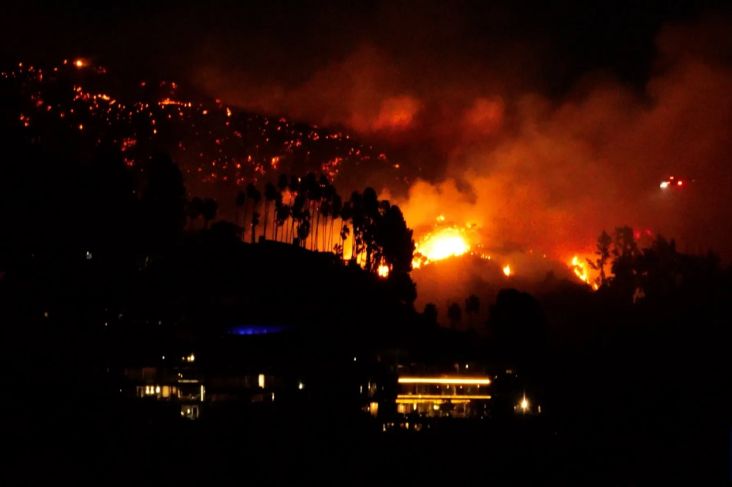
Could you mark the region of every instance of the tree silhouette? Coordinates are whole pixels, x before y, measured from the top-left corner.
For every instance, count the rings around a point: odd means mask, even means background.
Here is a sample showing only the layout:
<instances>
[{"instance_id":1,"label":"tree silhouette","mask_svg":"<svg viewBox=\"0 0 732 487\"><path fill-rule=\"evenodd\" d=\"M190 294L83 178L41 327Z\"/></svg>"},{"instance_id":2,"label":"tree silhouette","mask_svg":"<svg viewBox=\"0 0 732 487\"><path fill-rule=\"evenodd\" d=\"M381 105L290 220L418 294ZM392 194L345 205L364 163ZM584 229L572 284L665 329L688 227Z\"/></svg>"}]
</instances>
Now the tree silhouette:
<instances>
[{"instance_id":1,"label":"tree silhouette","mask_svg":"<svg viewBox=\"0 0 732 487\"><path fill-rule=\"evenodd\" d=\"M267 224L269 219L270 211L270 203L275 201L277 197L277 192L275 187L272 183L268 182L265 186L265 190L264 195L265 199L264 206L263 236L266 240L267 230Z\"/></svg>"},{"instance_id":2,"label":"tree silhouette","mask_svg":"<svg viewBox=\"0 0 732 487\"><path fill-rule=\"evenodd\" d=\"M413 303L417 296L416 291L416 286L407 273L395 272L390 272L387 279L386 284L392 295L398 297L402 303L409 304Z\"/></svg>"},{"instance_id":3,"label":"tree silhouette","mask_svg":"<svg viewBox=\"0 0 732 487\"><path fill-rule=\"evenodd\" d=\"M412 268L412 262L415 246L412 236L412 230L408 228L401 211L397 205L386 206L387 208L383 216L379 218L378 224L376 246L372 242L372 247L376 247L380 248L380 253L391 267L392 273L409 273Z\"/></svg>"},{"instance_id":4,"label":"tree silhouette","mask_svg":"<svg viewBox=\"0 0 732 487\"><path fill-rule=\"evenodd\" d=\"M297 235L298 241L300 246L304 246L307 239L310 233L310 212L306 208L302 213L297 229Z\"/></svg>"},{"instance_id":5,"label":"tree silhouette","mask_svg":"<svg viewBox=\"0 0 732 487\"><path fill-rule=\"evenodd\" d=\"M352 247L351 260L357 262L362 249L364 238L364 221L365 221L362 195L355 190L351 195L348 208L351 222L352 238Z\"/></svg>"},{"instance_id":6,"label":"tree silhouette","mask_svg":"<svg viewBox=\"0 0 732 487\"><path fill-rule=\"evenodd\" d=\"M366 258L365 267L367 271L373 272L375 267L379 265L379 259L374 256L376 249L376 229L379 216L379 202L375 190L368 186L364 191L362 197L363 205L362 233L366 251Z\"/></svg>"},{"instance_id":7,"label":"tree silhouette","mask_svg":"<svg viewBox=\"0 0 732 487\"><path fill-rule=\"evenodd\" d=\"M426 324L434 326L437 325L438 312L437 307L434 303L427 303L424 308L423 315L424 320Z\"/></svg>"},{"instance_id":8,"label":"tree silhouette","mask_svg":"<svg viewBox=\"0 0 732 487\"><path fill-rule=\"evenodd\" d=\"M259 226L260 220L260 214L256 210L252 213L251 226L251 243L254 244L256 240L256 228L258 224Z\"/></svg>"},{"instance_id":9,"label":"tree silhouette","mask_svg":"<svg viewBox=\"0 0 732 487\"><path fill-rule=\"evenodd\" d=\"M466 314L471 315L478 315L480 308L480 300L477 295L471 294L465 301L465 308Z\"/></svg>"},{"instance_id":10,"label":"tree silhouette","mask_svg":"<svg viewBox=\"0 0 732 487\"><path fill-rule=\"evenodd\" d=\"M299 246L304 246L304 243L294 229L295 223L299 227L304 217L306 211L305 206L306 201L304 194L298 193L295 197L292 208L291 233L292 237L297 236L298 240L297 241ZM308 227L308 231L306 234L310 232Z\"/></svg>"},{"instance_id":11,"label":"tree silhouette","mask_svg":"<svg viewBox=\"0 0 732 487\"><path fill-rule=\"evenodd\" d=\"M287 205L283 204L282 198L282 193L278 191L276 197L275 201L274 216L274 223L273 238L275 241L279 241L279 231L283 226L289 214L289 209Z\"/></svg>"},{"instance_id":12,"label":"tree silhouette","mask_svg":"<svg viewBox=\"0 0 732 487\"><path fill-rule=\"evenodd\" d=\"M312 232L311 223L311 219L315 214L316 222L318 217L317 212L317 206L320 199L321 189L317 179L314 173L308 173L302 180L300 185L301 193L304 198L304 205L307 209L307 213L309 221L307 227L308 231L305 238L307 239ZM314 239L310 238L309 245L310 250L314 250ZM309 242L305 241L302 244L307 247Z\"/></svg>"},{"instance_id":13,"label":"tree silhouette","mask_svg":"<svg viewBox=\"0 0 732 487\"><path fill-rule=\"evenodd\" d=\"M633 229L627 226L616 228L611 252L613 256L612 266L611 267L613 274L613 286L616 291L627 298L634 296L639 288L639 277L637 271L637 259L640 255L637 243L635 239Z\"/></svg>"},{"instance_id":14,"label":"tree silhouette","mask_svg":"<svg viewBox=\"0 0 732 487\"><path fill-rule=\"evenodd\" d=\"M331 219L330 224L329 239L327 243L327 250L332 250L333 243L332 241L334 229L334 225L336 220L342 217L343 202L339 194L334 191L332 199L331 210Z\"/></svg>"},{"instance_id":15,"label":"tree silhouette","mask_svg":"<svg viewBox=\"0 0 732 487\"><path fill-rule=\"evenodd\" d=\"M637 260L636 274L640 276L640 283L646 297L656 298L668 296L676 291L683 283L686 274L683 263L683 256L676 251L675 241L669 241L659 234L648 248L644 248Z\"/></svg>"},{"instance_id":16,"label":"tree silhouette","mask_svg":"<svg viewBox=\"0 0 732 487\"><path fill-rule=\"evenodd\" d=\"M256 228L260 221L260 215L257 209L261 200L261 194L259 190L253 185L247 191L248 196L252 203L251 233L251 244L255 243Z\"/></svg>"},{"instance_id":17,"label":"tree silhouette","mask_svg":"<svg viewBox=\"0 0 732 487\"><path fill-rule=\"evenodd\" d=\"M345 243L348 238L350 234L350 228L348 224L344 222L341 227L339 234L341 240L340 249L340 256L342 260L344 257Z\"/></svg>"},{"instance_id":18,"label":"tree silhouette","mask_svg":"<svg viewBox=\"0 0 732 487\"><path fill-rule=\"evenodd\" d=\"M244 208L246 204L247 199L246 190L238 190L235 200L235 205L237 212L236 224L242 224L243 226L242 216L240 213Z\"/></svg>"},{"instance_id":19,"label":"tree silhouette","mask_svg":"<svg viewBox=\"0 0 732 487\"><path fill-rule=\"evenodd\" d=\"M218 209L218 205L214 199L210 198L206 198L202 201L201 214L204 220L204 228L208 228L210 222L215 219Z\"/></svg>"},{"instance_id":20,"label":"tree silhouette","mask_svg":"<svg viewBox=\"0 0 732 487\"><path fill-rule=\"evenodd\" d=\"M341 213L341 219L342 223L341 228L339 235L341 239L341 258L344 258L345 254L345 249L346 241L352 232L348 222L352 220L352 206L350 201L347 201L342 204Z\"/></svg>"},{"instance_id":21,"label":"tree silhouette","mask_svg":"<svg viewBox=\"0 0 732 487\"><path fill-rule=\"evenodd\" d=\"M262 194L253 183L248 184L245 190L239 192L236 200L237 208L244 208L245 231L246 224L250 225L251 233L249 239L252 243L256 242L256 227L263 222L263 239L268 237L267 229L272 221L271 239L280 240L280 228L285 242L295 236L295 244L313 251L334 252L343 258L347 239L351 238L351 260L374 275L382 264L390 268L388 283L406 300L415 293L413 284L409 278L414 250L412 234L399 207L377 197L376 190L367 187L362 194L355 190L345 203L325 176L316 177L314 173L308 173L304 178L288 177L284 173L280 175L276 186L268 181L264 185L264 202L263 215L258 212ZM340 238L340 244L333 245L334 238ZM251 217L247 219L246 214L251 207ZM337 233L334 226L340 221ZM282 190L288 195L285 199Z\"/></svg>"},{"instance_id":22,"label":"tree silhouette","mask_svg":"<svg viewBox=\"0 0 732 487\"><path fill-rule=\"evenodd\" d=\"M603 230L597 240L595 254L598 257L594 260L587 258L587 262L592 269L599 271L599 281L597 284L601 287L605 287L607 284L607 278L605 270L608 261L610 257L610 247L612 243L612 239L608 233Z\"/></svg>"},{"instance_id":23,"label":"tree silhouette","mask_svg":"<svg viewBox=\"0 0 732 487\"><path fill-rule=\"evenodd\" d=\"M290 192L290 200L286 203L283 202L283 194L289 189L289 177L283 173L278 178L277 188L279 193L276 203L275 215L277 228L284 226L291 213L291 207L290 209L292 194ZM284 239L288 238L285 234Z\"/></svg>"},{"instance_id":24,"label":"tree silhouette","mask_svg":"<svg viewBox=\"0 0 732 487\"><path fill-rule=\"evenodd\" d=\"M462 312L459 303L453 303L448 306L447 314L453 329L456 329L461 320L462 316Z\"/></svg>"}]
</instances>

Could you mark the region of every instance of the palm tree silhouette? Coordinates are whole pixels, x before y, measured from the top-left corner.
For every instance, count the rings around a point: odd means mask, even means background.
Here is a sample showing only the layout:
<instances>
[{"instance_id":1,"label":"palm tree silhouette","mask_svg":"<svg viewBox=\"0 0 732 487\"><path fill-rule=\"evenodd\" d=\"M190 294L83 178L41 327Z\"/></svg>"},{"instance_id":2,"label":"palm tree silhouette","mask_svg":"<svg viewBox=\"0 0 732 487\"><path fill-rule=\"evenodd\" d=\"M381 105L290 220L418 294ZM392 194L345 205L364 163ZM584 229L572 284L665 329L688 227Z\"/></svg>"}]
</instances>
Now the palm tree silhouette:
<instances>
[{"instance_id":1,"label":"palm tree silhouette","mask_svg":"<svg viewBox=\"0 0 732 487\"><path fill-rule=\"evenodd\" d=\"M265 199L264 206L264 219L263 236L266 240L267 230L267 223L269 219L269 213L270 215L269 207L271 202L275 201L277 196L277 192L275 186L269 181L265 186L265 191L264 195Z\"/></svg>"},{"instance_id":2,"label":"palm tree silhouette","mask_svg":"<svg viewBox=\"0 0 732 487\"><path fill-rule=\"evenodd\" d=\"M278 197L275 208L275 215L276 223L275 232L277 233L278 227L283 227L290 211L285 211L283 208L291 204L292 195L290 192L290 201L286 204L283 203L283 194L288 190L289 184L289 179L287 175L283 173L281 173L278 179L277 187L278 193ZM277 240L277 236L275 236L275 240Z\"/></svg>"},{"instance_id":3,"label":"palm tree silhouette","mask_svg":"<svg viewBox=\"0 0 732 487\"><path fill-rule=\"evenodd\" d=\"M346 222L344 221L341 228L339 235L341 239L340 255L343 260L344 256L345 243L350 233L350 228Z\"/></svg>"},{"instance_id":4,"label":"palm tree silhouette","mask_svg":"<svg viewBox=\"0 0 732 487\"><path fill-rule=\"evenodd\" d=\"M300 192L300 178L293 176L290 179L288 188L290 195L289 202L291 219L289 231L288 241L292 242L294 235L294 227L296 218L298 217L302 210L302 204L299 209L295 207L298 203L297 197Z\"/></svg>"},{"instance_id":5,"label":"palm tree silhouette","mask_svg":"<svg viewBox=\"0 0 732 487\"><path fill-rule=\"evenodd\" d=\"M281 227L283 228L283 234L287 230L284 228L284 224L290 216L290 212L291 208L287 205L282 203L282 198L281 193L275 203L275 216L276 220L275 233L275 241L277 238L277 229Z\"/></svg>"},{"instance_id":6,"label":"palm tree silhouette","mask_svg":"<svg viewBox=\"0 0 732 487\"><path fill-rule=\"evenodd\" d=\"M298 240L303 247L309 235L310 231L310 212L307 208L303 213L298 226L297 230Z\"/></svg>"},{"instance_id":7,"label":"palm tree silhouette","mask_svg":"<svg viewBox=\"0 0 732 487\"><path fill-rule=\"evenodd\" d=\"M255 242L256 227L260 222L260 216L259 212L255 211L254 211L252 215L251 228L251 243L254 244Z\"/></svg>"},{"instance_id":8,"label":"palm tree silhouette","mask_svg":"<svg viewBox=\"0 0 732 487\"><path fill-rule=\"evenodd\" d=\"M236 220L236 224L241 224L242 228L244 227L244 221L246 217L246 210L247 194L245 190L241 190L237 192L235 200L235 205L237 213ZM239 214L243 211L244 213L243 215Z\"/></svg>"},{"instance_id":9,"label":"palm tree silhouette","mask_svg":"<svg viewBox=\"0 0 732 487\"><path fill-rule=\"evenodd\" d=\"M361 251L363 240L364 215L363 206L363 199L361 194L355 191L351 195L349 209L353 239L352 240L352 247L351 260L357 262Z\"/></svg>"},{"instance_id":10,"label":"palm tree silhouette","mask_svg":"<svg viewBox=\"0 0 732 487\"><path fill-rule=\"evenodd\" d=\"M365 268L369 271L373 271L378 260L373 257L376 249L375 243L376 239L375 229L379 216L379 204L376 192L373 188L367 187L363 193L363 238L365 242L366 250L366 261Z\"/></svg>"},{"instance_id":11,"label":"palm tree silhouette","mask_svg":"<svg viewBox=\"0 0 732 487\"><path fill-rule=\"evenodd\" d=\"M252 207L251 230L251 244L255 243L256 226L260 223L259 219L260 215L257 210L259 203L261 199L261 194L259 190L252 184L247 189L248 196L252 201Z\"/></svg>"},{"instance_id":12,"label":"palm tree silhouette","mask_svg":"<svg viewBox=\"0 0 732 487\"><path fill-rule=\"evenodd\" d=\"M309 216L316 215L317 220L317 205L319 204L320 196L320 187L317 178L313 172L307 174L301 182L301 191L304 195L306 201L305 201L308 211ZM310 249L313 250L313 239L310 239ZM310 230L310 223L307 228ZM316 223L316 233L317 231L317 221Z\"/></svg>"},{"instance_id":13,"label":"palm tree silhouette","mask_svg":"<svg viewBox=\"0 0 732 487\"><path fill-rule=\"evenodd\" d=\"M294 200L291 212L292 216L291 225L291 238L296 236L294 228L296 221L298 225L298 228L304 216L305 211L305 197L302 193L298 193ZM300 241L298 236L298 246L304 246L304 242Z\"/></svg>"},{"instance_id":14,"label":"palm tree silhouette","mask_svg":"<svg viewBox=\"0 0 732 487\"><path fill-rule=\"evenodd\" d=\"M342 200L340 196L335 190L335 188L331 186L332 190L332 196L330 212L331 213L330 228L328 235L327 247L329 251L333 251L333 244L332 240L333 236L333 229L336 219L341 218L342 214L343 205Z\"/></svg>"}]
</instances>

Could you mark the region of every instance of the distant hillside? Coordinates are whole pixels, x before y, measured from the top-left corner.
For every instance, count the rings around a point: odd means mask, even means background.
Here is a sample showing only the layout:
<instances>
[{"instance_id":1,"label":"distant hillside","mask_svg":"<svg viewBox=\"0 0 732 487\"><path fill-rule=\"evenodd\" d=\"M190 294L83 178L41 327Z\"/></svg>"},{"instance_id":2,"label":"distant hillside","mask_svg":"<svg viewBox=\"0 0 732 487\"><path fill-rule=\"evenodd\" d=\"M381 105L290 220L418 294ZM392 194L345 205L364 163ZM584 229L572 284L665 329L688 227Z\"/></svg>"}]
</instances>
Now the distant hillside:
<instances>
[{"instance_id":1,"label":"distant hillside","mask_svg":"<svg viewBox=\"0 0 732 487\"><path fill-rule=\"evenodd\" d=\"M110 70L79 59L62 61L59 65L40 67L22 63L0 71L0 86L5 122L16 124L32 137L47 140L74 136L91 149L101 146L118 150L129 167L142 169L151 155L162 151L169 154L180 164L190 193L217 197L225 206L234 196L236 188L265 179L275 179L278 173L303 174L310 171L325 174L345 192L371 184L378 187L391 181L396 189L408 183L399 170L399 165L377 148L360 142L347 133L294 122L284 118L244 112L192 92L171 81L140 80L135 86L128 86Z\"/></svg>"}]
</instances>

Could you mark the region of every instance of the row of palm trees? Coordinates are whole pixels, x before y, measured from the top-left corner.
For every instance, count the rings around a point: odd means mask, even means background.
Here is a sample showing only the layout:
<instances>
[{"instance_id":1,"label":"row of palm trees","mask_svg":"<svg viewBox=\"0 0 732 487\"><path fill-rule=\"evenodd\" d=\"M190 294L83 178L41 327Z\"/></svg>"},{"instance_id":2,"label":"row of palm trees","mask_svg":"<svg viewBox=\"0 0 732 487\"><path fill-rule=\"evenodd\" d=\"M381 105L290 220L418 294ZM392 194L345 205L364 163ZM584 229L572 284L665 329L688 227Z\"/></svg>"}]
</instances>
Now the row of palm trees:
<instances>
[{"instance_id":1,"label":"row of palm trees","mask_svg":"<svg viewBox=\"0 0 732 487\"><path fill-rule=\"evenodd\" d=\"M354 260L368 271L376 272L379 266L387 265L391 271L409 272L414 248L411 230L407 227L400 209L385 200L379 200L373 188L366 188L362 193L354 191L349 199L344 201L326 177L309 173L304 177L280 175L276 183L266 182L262 190L251 183L236 195L237 222L243 230L242 239L255 244L260 229L259 238L289 243L314 251L334 252L344 260Z\"/></svg>"}]
</instances>

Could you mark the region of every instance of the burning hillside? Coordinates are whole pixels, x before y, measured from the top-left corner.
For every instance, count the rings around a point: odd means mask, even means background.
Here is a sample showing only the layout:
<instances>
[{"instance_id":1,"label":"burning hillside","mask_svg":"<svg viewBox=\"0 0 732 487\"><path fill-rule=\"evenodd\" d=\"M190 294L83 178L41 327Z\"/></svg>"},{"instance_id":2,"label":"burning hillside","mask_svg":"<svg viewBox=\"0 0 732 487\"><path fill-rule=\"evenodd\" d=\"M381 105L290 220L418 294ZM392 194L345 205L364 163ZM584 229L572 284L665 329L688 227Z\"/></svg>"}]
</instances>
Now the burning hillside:
<instances>
[{"instance_id":1,"label":"burning hillside","mask_svg":"<svg viewBox=\"0 0 732 487\"><path fill-rule=\"evenodd\" d=\"M171 81L141 81L134 87L114 88L118 83L105 67L95 65L85 58L64 61L55 66L37 66L20 62L12 69L0 72L4 94L18 101L17 122L31 133L41 136L62 127L71 128L93 145L118 148L128 167L139 167L155 152L167 152L180 164L192 193L213 195L223 203L233 200L236 188L284 173L301 174L311 171L324 174L332 181L337 180L348 189L378 176L382 180L392 180L395 185L404 184L396 163L371 145L360 143L347 133L294 122L283 117L273 117L241 111L218 100L189 95L178 83Z\"/></svg>"},{"instance_id":2,"label":"burning hillside","mask_svg":"<svg viewBox=\"0 0 732 487\"><path fill-rule=\"evenodd\" d=\"M699 196L683 190L694 179L666 178L651 194L652 183L633 201L623 197L604 213L597 205L607 205L607 192L628 194L629 189L618 185L598 160L612 158L606 147L585 144L588 134L572 129L575 115L586 118L591 109L614 111L615 102L626 99L626 94L591 93L586 100L553 110L536 99L525 99L524 105L511 105L499 98L476 97L464 112L462 128L475 136L460 137L452 133L441 133L431 142L447 149L450 166L448 177L434 182L420 178L423 166L413 159L397 162L385 152L359 140L378 140L404 154L404 141L423 127L432 105L413 96L395 96L384 99L370 121L341 123L360 135L293 122L287 118L243 111L219 99L191 95L173 81L139 81L136 86L119 90L107 69L81 57L43 68L22 63L0 74L6 93L18 95L17 123L40 138L62 127L95 146L113 146L132 170L144 170L145 160L158 151L168 152L180 164L192 194L210 195L219 200L223 217L234 215L233 203L237 190L251 184L261 187L281 173L302 174L311 171L322 174L346 192L370 184L399 203L415 236L414 268L419 269L454 258L473 257L496 266L498 279L540 276L559 261L570 277L596 287L598 274L590 265L596 235L602 229L625 222L648 227L655 217L663 221L659 228L678 228L679 222L668 215ZM579 153L598 163L575 165ZM646 205L642 212L631 211L644 200ZM384 277L390 272L386 267L377 270ZM565 162L552 165L558 156ZM581 174L585 182L576 184Z\"/></svg>"},{"instance_id":3,"label":"burning hillside","mask_svg":"<svg viewBox=\"0 0 732 487\"><path fill-rule=\"evenodd\" d=\"M19 63L12 69L0 73L4 88L10 96L17 95L17 122L30 133L42 138L62 127L94 146L111 146L118 150L126 165L133 170L144 170L145 161L159 151L169 152L180 164L192 193L213 195L220 201L224 214L237 211L230 206L238 189L272 180L280 173L318 172L348 188L373 180L381 187L397 193L410 182L410 177L385 154L345 133L292 122L282 117L277 118L240 111L217 100L188 96L175 81L141 81L132 89L114 90L115 82L106 69L82 57L47 67ZM481 229L474 222L463 225L447 221L440 213L430 225L421 225L415 235L416 249L412 267L419 268L453 257L468 255L487 261L493 259L481 239ZM380 119L384 123L402 119L396 102ZM516 273L505 254L498 250L504 278ZM343 239L347 257L353 244L353 235ZM383 277L389 276L389 268L383 265L376 271ZM585 270L576 277L589 283ZM328 245L319 245L320 250L331 250Z\"/></svg>"}]
</instances>

